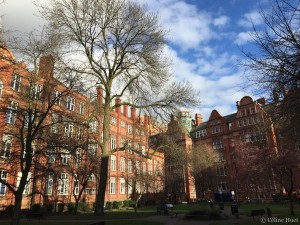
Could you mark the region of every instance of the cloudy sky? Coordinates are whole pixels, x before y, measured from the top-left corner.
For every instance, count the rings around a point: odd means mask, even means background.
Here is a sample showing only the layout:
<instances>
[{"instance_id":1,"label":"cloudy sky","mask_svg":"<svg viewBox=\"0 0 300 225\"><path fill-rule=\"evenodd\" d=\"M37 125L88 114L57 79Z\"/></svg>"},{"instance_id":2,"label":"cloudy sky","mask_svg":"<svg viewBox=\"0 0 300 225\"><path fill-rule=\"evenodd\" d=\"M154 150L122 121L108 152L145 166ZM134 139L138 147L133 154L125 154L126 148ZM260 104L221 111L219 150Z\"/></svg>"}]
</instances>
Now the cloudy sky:
<instances>
[{"instance_id":1,"label":"cloudy sky","mask_svg":"<svg viewBox=\"0 0 300 225\"><path fill-rule=\"evenodd\" d=\"M261 96L255 96L252 92L252 87L247 88L246 81L244 78L244 69L239 66L238 62L243 59L239 47L250 49L251 41L249 35L252 31L251 21L259 26L262 21L259 15L259 8L265 9L269 6L270 0L136 0L145 5L148 10L158 13L162 24L169 32L169 43L165 51L172 57L174 77L179 80L187 80L191 82L195 89L199 90L202 103L197 109L193 109L192 113L201 113L206 121L212 110L217 109L223 115L227 115L236 111L236 101L240 100L244 95L249 95L256 99ZM40 19L36 16L37 12L31 0L6 0L6 3L0 6L0 14L2 18L3 27L7 30L19 30L23 31L33 29L38 29L41 25Z\"/></svg>"}]
</instances>

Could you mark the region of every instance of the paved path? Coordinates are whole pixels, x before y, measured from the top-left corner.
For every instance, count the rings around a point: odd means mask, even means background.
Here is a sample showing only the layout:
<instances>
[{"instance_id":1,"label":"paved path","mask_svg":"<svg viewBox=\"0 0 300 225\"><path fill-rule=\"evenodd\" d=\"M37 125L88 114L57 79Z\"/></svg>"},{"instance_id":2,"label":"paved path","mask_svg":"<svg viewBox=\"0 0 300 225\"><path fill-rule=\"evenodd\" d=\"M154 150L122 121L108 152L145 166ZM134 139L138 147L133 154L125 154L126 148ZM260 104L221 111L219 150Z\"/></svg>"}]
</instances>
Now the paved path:
<instances>
[{"instance_id":1,"label":"paved path","mask_svg":"<svg viewBox=\"0 0 300 225\"><path fill-rule=\"evenodd\" d=\"M178 217L172 217L165 215L157 215L145 218L142 220L149 221L162 222L166 225L208 225L214 223L231 222L235 223L240 223L248 221L252 221L252 218L245 215L240 215L238 219L233 215L231 213L231 208L225 206L223 211L222 212L222 217L228 219L220 220L185 220L183 214L179 214Z\"/></svg>"}]
</instances>

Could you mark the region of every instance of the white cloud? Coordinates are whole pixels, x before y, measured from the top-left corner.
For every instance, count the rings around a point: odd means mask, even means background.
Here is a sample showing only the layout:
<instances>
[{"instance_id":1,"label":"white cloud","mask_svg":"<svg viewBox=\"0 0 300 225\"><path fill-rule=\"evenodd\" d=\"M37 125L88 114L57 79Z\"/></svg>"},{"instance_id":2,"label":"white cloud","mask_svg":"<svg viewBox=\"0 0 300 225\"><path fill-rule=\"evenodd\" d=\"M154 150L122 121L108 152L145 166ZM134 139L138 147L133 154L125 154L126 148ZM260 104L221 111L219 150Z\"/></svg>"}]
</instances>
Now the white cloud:
<instances>
[{"instance_id":1,"label":"white cloud","mask_svg":"<svg viewBox=\"0 0 300 225\"><path fill-rule=\"evenodd\" d=\"M229 20L230 20L229 17L225 16L221 16L219 17L214 19L213 24L218 27L222 27L228 24Z\"/></svg>"},{"instance_id":2,"label":"white cloud","mask_svg":"<svg viewBox=\"0 0 300 225\"><path fill-rule=\"evenodd\" d=\"M234 42L235 44L242 45L247 43L253 41L252 36L251 38L251 33L253 32L251 32L247 31L249 32L241 32L237 34L236 39Z\"/></svg>"},{"instance_id":3,"label":"white cloud","mask_svg":"<svg viewBox=\"0 0 300 225\"><path fill-rule=\"evenodd\" d=\"M243 15L243 18L238 21L238 24L243 27L246 28L252 28L253 25L257 26L263 23L263 20L259 12L257 11L253 11L248 13L247 13Z\"/></svg>"}]
</instances>

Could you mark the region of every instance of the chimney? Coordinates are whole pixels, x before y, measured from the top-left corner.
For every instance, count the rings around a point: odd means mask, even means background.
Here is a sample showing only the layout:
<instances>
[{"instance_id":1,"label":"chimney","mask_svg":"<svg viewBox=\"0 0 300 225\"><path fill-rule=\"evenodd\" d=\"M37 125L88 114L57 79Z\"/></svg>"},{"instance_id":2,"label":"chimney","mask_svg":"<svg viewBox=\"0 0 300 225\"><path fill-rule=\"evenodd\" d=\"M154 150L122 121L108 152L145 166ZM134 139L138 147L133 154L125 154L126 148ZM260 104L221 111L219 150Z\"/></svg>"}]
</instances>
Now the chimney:
<instances>
[{"instance_id":1,"label":"chimney","mask_svg":"<svg viewBox=\"0 0 300 225\"><path fill-rule=\"evenodd\" d=\"M257 100L258 103L264 106L266 102L265 103L265 98L261 98Z\"/></svg>"},{"instance_id":2,"label":"chimney","mask_svg":"<svg viewBox=\"0 0 300 225\"><path fill-rule=\"evenodd\" d=\"M195 116L195 124L196 126L200 125L203 121L203 118L201 114L196 113Z\"/></svg>"},{"instance_id":3,"label":"chimney","mask_svg":"<svg viewBox=\"0 0 300 225\"><path fill-rule=\"evenodd\" d=\"M51 78L53 74L54 64L54 57L51 55L46 55L48 56L43 56L40 58L39 67L39 76L43 77L43 78L47 79Z\"/></svg>"},{"instance_id":4,"label":"chimney","mask_svg":"<svg viewBox=\"0 0 300 225\"><path fill-rule=\"evenodd\" d=\"M128 105L124 105L123 112L124 116L127 117L128 117Z\"/></svg>"},{"instance_id":5,"label":"chimney","mask_svg":"<svg viewBox=\"0 0 300 225\"><path fill-rule=\"evenodd\" d=\"M116 107L116 111L119 115L121 112L121 108L120 103L121 105L121 100L118 96L115 100L115 104L117 105Z\"/></svg>"},{"instance_id":6,"label":"chimney","mask_svg":"<svg viewBox=\"0 0 300 225\"><path fill-rule=\"evenodd\" d=\"M136 118L136 108L135 107L131 107L131 118L134 119Z\"/></svg>"},{"instance_id":7,"label":"chimney","mask_svg":"<svg viewBox=\"0 0 300 225\"><path fill-rule=\"evenodd\" d=\"M149 122L149 120L148 115L144 115L144 126L147 127Z\"/></svg>"},{"instance_id":8,"label":"chimney","mask_svg":"<svg viewBox=\"0 0 300 225\"><path fill-rule=\"evenodd\" d=\"M97 99L100 105L104 104L103 103L103 89L102 85L98 85L96 89L97 89Z\"/></svg>"}]
</instances>

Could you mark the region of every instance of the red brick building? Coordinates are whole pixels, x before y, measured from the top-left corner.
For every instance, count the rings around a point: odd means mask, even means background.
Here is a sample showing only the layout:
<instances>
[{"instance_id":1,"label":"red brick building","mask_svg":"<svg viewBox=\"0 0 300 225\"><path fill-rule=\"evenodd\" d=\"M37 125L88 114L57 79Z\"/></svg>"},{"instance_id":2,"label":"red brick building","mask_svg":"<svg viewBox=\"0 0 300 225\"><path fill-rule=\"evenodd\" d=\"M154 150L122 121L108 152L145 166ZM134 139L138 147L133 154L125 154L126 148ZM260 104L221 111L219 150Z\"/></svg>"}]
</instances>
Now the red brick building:
<instances>
[{"instance_id":1,"label":"red brick building","mask_svg":"<svg viewBox=\"0 0 300 225\"><path fill-rule=\"evenodd\" d=\"M4 183L14 184L17 189L20 181L20 166L19 162L24 154L20 137L20 130L28 131L28 115L20 113L29 110L28 100L24 93L29 90L34 96L32 102L38 110L48 109L41 133L33 142L32 153L33 157L32 166L28 175L28 180L23 195L22 208L27 208L34 203L47 204L75 202L73 194L78 195L81 187L77 179L79 168L88 176L87 185L80 200L92 204L95 200L97 186L99 162L101 153L102 125L101 107L103 103L103 89L99 86L96 91L97 99L90 99L73 87L64 85L53 77L54 60L51 56L41 57L38 74L31 73L23 62L17 62L7 47L3 46L0 52L0 138L2 142L0 156L0 175L3 182L0 185L0 206L4 207L14 203L14 196ZM149 149L148 142L148 137L158 131L153 128L151 119L148 115L141 116L136 114L136 108L117 107L112 113L111 126L111 149L121 149L110 156L109 170L106 197L106 201L119 201L131 199L132 190L136 189L146 194L161 192L164 188L161 178L157 175L156 171L163 173L164 161L164 154ZM153 178L151 183L144 184L142 180L134 181L134 188L132 182L138 172ZM51 141L61 144L61 147L56 146L51 149ZM49 107L50 103L53 102L53 106ZM115 101L121 102L120 98ZM52 98L47 100L47 96Z\"/></svg>"}]
</instances>

